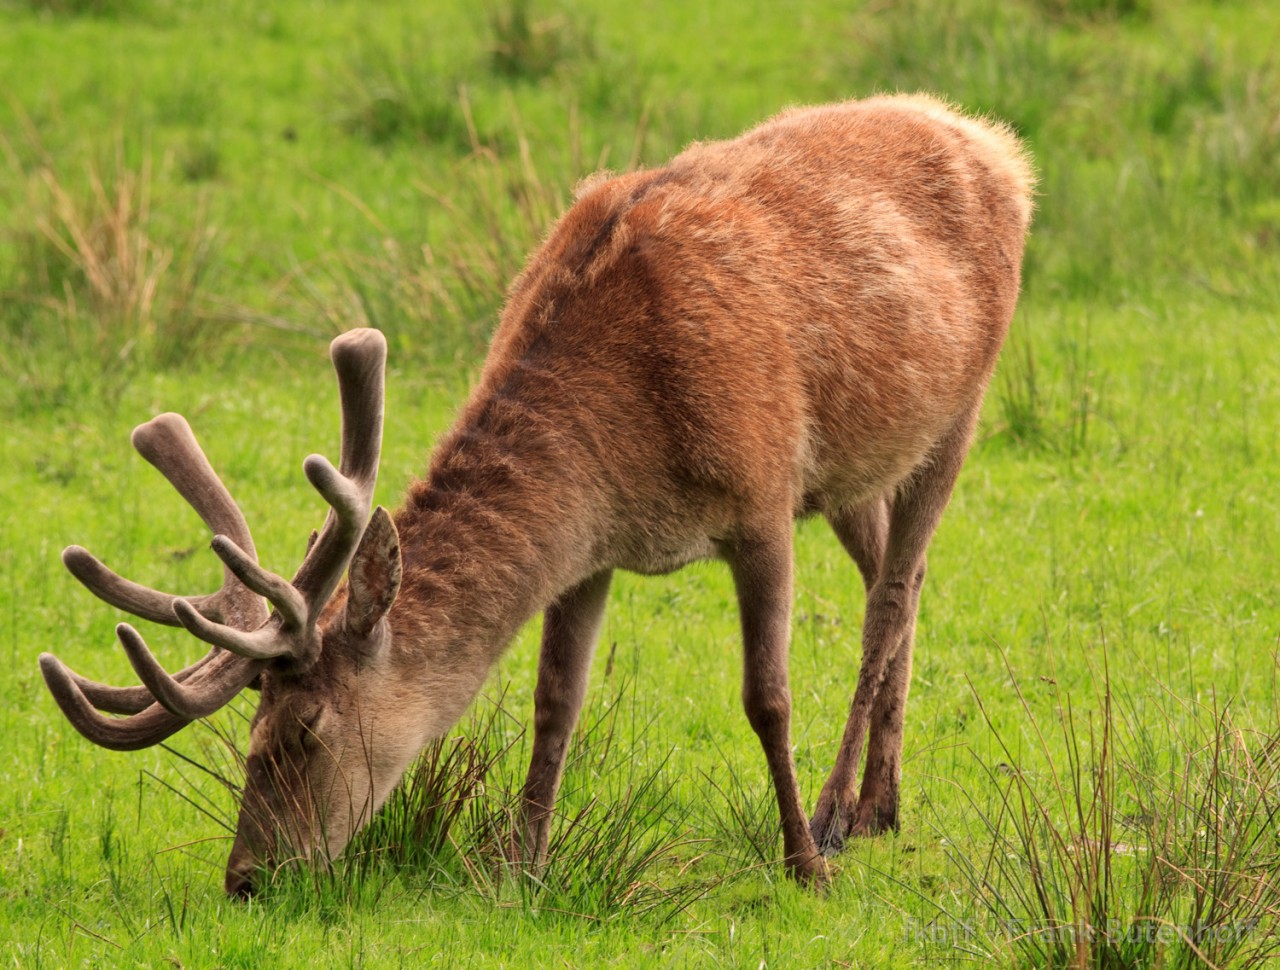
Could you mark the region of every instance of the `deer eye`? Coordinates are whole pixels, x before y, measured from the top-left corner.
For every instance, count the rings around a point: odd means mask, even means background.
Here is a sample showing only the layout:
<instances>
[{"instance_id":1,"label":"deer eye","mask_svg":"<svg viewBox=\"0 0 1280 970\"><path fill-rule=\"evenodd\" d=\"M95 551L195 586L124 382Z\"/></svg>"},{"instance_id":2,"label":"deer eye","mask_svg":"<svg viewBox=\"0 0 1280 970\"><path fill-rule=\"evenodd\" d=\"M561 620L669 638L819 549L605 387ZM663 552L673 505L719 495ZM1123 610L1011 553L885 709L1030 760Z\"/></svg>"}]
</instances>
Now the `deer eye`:
<instances>
[{"instance_id":1,"label":"deer eye","mask_svg":"<svg viewBox=\"0 0 1280 970\"><path fill-rule=\"evenodd\" d=\"M324 713L324 707L318 706L294 713L297 724L297 736L299 745L303 748L308 750L319 746L318 728Z\"/></svg>"}]
</instances>

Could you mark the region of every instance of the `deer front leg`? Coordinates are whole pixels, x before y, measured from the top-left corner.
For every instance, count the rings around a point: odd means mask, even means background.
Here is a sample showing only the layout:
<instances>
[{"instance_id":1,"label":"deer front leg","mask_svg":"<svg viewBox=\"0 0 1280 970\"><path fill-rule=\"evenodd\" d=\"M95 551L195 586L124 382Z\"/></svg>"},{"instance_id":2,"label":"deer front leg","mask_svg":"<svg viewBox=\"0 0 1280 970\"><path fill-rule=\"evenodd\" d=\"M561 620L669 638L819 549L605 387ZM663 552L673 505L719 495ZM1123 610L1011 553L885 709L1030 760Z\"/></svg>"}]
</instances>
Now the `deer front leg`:
<instances>
[{"instance_id":1,"label":"deer front leg","mask_svg":"<svg viewBox=\"0 0 1280 970\"><path fill-rule=\"evenodd\" d=\"M512 861L526 860L536 867L545 862L553 809L563 774L569 742L584 701L592 656L604 613L612 573L604 571L568 591L545 611L537 682L535 690L534 740L529 770L523 791L521 817L509 851Z\"/></svg>"},{"instance_id":2,"label":"deer front leg","mask_svg":"<svg viewBox=\"0 0 1280 970\"><path fill-rule=\"evenodd\" d=\"M829 880L826 865L814 842L801 800L789 735L791 703L788 681L788 654L792 592L791 524L788 520L773 537L736 542L729 557L738 596L744 644L743 702L747 716L763 747L779 804L786 867L799 882L821 887Z\"/></svg>"},{"instance_id":3,"label":"deer front leg","mask_svg":"<svg viewBox=\"0 0 1280 970\"><path fill-rule=\"evenodd\" d=\"M863 656L849 716L835 765L821 792L810 828L825 855L840 851L849 835L873 835L898 826L898 804L905 707L909 687L916 617L925 570L926 551L950 495L967 449L977 412L976 407L960 419L910 478L899 487L890 509L887 542L879 574L869 592L863 630ZM855 777L869 732L870 738L860 794L854 796Z\"/></svg>"}]
</instances>

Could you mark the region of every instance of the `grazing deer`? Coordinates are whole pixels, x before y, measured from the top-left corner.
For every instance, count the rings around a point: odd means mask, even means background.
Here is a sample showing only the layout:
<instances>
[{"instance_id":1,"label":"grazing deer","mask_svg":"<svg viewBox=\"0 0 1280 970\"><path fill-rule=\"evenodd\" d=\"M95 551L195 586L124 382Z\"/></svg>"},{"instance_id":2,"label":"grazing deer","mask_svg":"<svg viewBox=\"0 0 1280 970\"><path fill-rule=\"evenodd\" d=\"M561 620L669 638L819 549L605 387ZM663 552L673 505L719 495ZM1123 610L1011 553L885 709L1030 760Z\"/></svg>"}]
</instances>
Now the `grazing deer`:
<instances>
[{"instance_id":1,"label":"grazing deer","mask_svg":"<svg viewBox=\"0 0 1280 970\"><path fill-rule=\"evenodd\" d=\"M47 653L39 661L50 690L73 726L98 745L127 750L155 744L253 685L260 689L226 891L247 896L260 868L288 854L331 859L385 799L416 754L458 721L518 628L544 609L532 756L512 851L533 865L544 859L555 802L614 568L655 575L710 556L728 561L737 591L744 644L743 705L764 749L780 809L786 867L801 881L823 883L825 860L850 837L896 828L905 703L926 548L950 495L1016 302L1034 176L1017 141L1005 127L968 118L925 96L891 96L787 112L730 142L695 144L663 168L589 181L513 285L477 389L396 514L370 509L381 443L385 341L376 330L350 331L331 345L343 403L340 468L313 454L303 471L331 508L291 581L260 567L247 524L180 416L166 413L134 430L133 442L206 521L227 574L218 593L186 599L124 581L77 545L62 554L69 571L104 601L147 620L184 627L212 648L204 659L171 677L128 623L116 633L143 686L114 688L82 678ZM792 519L822 513L859 568L867 593L862 662L839 753L810 822L803 809L791 748L787 663L792 589Z\"/></svg>"}]
</instances>

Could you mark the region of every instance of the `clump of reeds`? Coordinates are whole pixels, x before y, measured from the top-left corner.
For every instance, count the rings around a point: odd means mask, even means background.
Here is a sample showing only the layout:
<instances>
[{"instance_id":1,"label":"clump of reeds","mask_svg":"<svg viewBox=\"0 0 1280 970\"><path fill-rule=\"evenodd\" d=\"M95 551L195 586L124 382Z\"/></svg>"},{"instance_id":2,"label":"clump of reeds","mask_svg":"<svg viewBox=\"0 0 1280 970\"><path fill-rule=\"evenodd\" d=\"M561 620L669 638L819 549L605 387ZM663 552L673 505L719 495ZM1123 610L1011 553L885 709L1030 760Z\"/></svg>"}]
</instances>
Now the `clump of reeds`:
<instances>
[{"instance_id":1,"label":"clump of reeds","mask_svg":"<svg viewBox=\"0 0 1280 970\"><path fill-rule=\"evenodd\" d=\"M989 940L1021 967L1258 967L1280 955L1280 735L1241 726L1230 706L1199 708L1189 705L1155 725L1119 708L1106 673L1102 674L1096 709L1086 716L1054 688L1058 714L1052 726L1044 726L1018 691L1034 744L1032 755L1019 757L988 716L987 722L1003 755L1000 764L983 766L995 796L966 794L978 820L977 839L991 846L979 856L959 848L965 841L947 838L948 852L973 898L990 919ZM1154 742L1153 729L1168 735Z\"/></svg>"}]
</instances>

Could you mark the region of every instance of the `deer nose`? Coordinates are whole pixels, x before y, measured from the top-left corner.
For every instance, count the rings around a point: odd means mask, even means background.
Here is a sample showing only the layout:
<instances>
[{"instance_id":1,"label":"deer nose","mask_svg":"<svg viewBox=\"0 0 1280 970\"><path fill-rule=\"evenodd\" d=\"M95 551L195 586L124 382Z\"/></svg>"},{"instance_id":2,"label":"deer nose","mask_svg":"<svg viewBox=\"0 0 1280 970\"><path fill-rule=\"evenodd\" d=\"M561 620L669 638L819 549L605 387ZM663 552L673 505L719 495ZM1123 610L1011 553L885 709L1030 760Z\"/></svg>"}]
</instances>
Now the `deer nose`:
<instances>
[{"instance_id":1,"label":"deer nose","mask_svg":"<svg viewBox=\"0 0 1280 970\"><path fill-rule=\"evenodd\" d=\"M226 873L224 887L226 894L231 897L242 900L247 900L257 893L257 887L254 881L255 867L247 866L242 868L229 866Z\"/></svg>"}]
</instances>

